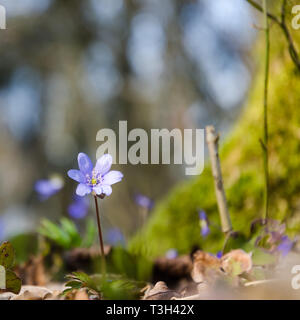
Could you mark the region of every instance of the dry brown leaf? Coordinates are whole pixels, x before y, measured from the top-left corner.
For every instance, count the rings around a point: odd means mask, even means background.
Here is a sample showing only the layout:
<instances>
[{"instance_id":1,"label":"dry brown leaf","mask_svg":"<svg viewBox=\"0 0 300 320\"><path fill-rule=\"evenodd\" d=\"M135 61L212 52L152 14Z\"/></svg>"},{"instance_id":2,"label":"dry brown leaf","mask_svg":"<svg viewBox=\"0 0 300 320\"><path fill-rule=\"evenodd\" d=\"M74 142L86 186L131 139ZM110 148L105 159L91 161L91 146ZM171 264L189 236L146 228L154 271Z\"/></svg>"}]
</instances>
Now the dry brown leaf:
<instances>
[{"instance_id":1,"label":"dry brown leaf","mask_svg":"<svg viewBox=\"0 0 300 320\"><path fill-rule=\"evenodd\" d=\"M244 250L240 249L235 249L237 250L233 250L226 254L221 258L221 266L225 273L231 275L239 275L245 272L249 272L252 268L252 261L251 254L246 253Z\"/></svg>"},{"instance_id":2,"label":"dry brown leaf","mask_svg":"<svg viewBox=\"0 0 300 320\"><path fill-rule=\"evenodd\" d=\"M206 282L210 283L215 281L216 278L222 274L221 269L220 271L221 264L220 260L216 257L208 253L199 250L194 253L193 258L193 268L191 274L193 280L197 283Z\"/></svg>"},{"instance_id":3,"label":"dry brown leaf","mask_svg":"<svg viewBox=\"0 0 300 320\"><path fill-rule=\"evenodd\" d=\"M172 290L169 289L165 282L161 281L158 281L153 288L149 288L145 293L143 300L169 300L174 297L180 298L179 297L181 296L176 291Z\"/></svg>"},{"instance_id":4,"label":"dry brown leaf","mask_svg":"<svg viewBox=\"0 0 300 320\"><path fill-rule=\"evenodd\" d=\"M20 294L16 295L15 295L10 299L13 300L45 300L57 298L52 291L44 287L36 286L32 286L26 285L22 287Z\"/></svg>"},{"instance_id":5,"label":"dry brown leaf","mask_svg":"<svg viewBox=\"0 0 300 320\"><path fill-rule=\"evenodd\" d=\"M45 271L44 265L43 256L38 256L36 257L32 256L26 263L21 266L17 266L15 269L16 274L22 279L22 283L26 285L28 285L45 286L47 282L47 277Z\"/></svg>"},{"instance_id":6,"label":"dry brown leaf","mask_svg":"<svg viewBox=\"0 0 300 320\"><path fill-rule=\"evenodd\" d=\"M89 300L89 297L87 293L86 289L79 289L81 290L77 290L76 294L75 292L74 300Z\"/></svg>"}]
</instances>

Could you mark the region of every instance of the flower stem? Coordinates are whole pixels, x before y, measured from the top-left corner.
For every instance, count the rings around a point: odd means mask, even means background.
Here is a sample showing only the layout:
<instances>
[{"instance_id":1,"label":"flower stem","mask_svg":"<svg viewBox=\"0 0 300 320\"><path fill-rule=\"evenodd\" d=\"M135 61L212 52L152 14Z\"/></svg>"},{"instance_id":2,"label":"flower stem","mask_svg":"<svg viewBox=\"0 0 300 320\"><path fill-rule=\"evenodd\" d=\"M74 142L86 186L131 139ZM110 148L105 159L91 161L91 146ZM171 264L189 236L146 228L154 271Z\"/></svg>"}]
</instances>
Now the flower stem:
<instances>
[{"instance_id":1,"label":"flower stem","mask_svg":"<svg viewBox=\"0 0 300 320\"><path fill-rule=\"evenodd\" d=\"M267 12L267 0L263 0L264 25L265 31L266 50L265 57L265 70L264 93L264 105L263 112L264 110L263 123L263 140L262 144L264 163L265 188L264 197L264 207L263 218L265 222L268 217L269 205L269 170L268 147L268 93L269 71L269 65L270 49L269 28Z\"/></svg>"},{"instance_id":2,"label":"flower stem","mask_svg":"<svg viewBox=\"0 0 300 320\"><path fill-rule=\"evenodd\" d=\"M102 274L104 278L106 274L106 266L104 249L102 233L101 228L100 217L98 203L97 197L96 195L94 196L95 202L96 212L97 220L98 232L100 245L101 251L101 260Z\"/></svg>"}]
</instances>

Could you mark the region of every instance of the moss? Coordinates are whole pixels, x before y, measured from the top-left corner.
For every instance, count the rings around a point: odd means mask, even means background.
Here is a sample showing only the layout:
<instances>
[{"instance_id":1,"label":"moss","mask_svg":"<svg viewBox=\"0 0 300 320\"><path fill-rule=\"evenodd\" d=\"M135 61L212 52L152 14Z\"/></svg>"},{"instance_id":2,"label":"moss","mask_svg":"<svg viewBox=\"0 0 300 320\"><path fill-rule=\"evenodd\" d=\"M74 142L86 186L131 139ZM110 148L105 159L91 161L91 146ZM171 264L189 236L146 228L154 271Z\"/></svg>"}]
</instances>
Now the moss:
<instances>
[{"instance_id":1,"label":"moss","mask_svg":"<svg viewBox=\"0 0 300 320\"><path fill-rule=\"evenodd\" d=\"M287 47L287 42L278 26L273 24L271 30L271 55L269 101L269 125L270 187L270 217L286 221L290 235L295 235L300 229L300 76L290 58ZM261 216L263 208L263 188L264 184L262 154L259 140L262 135L262 112L264 69L264 40L259 39L254 51L254 59L257 71L245 106L236 124L229 135L222 142L220 154L227 196L234 229L246 232L252 220ZM163 254L170 248L176 248L182 253L190 251L193 246L197 245L211 252L215 252L222 247L223 237L220 228L212 176L208 165L201 176L189 182L182 183L174 188L163 202L158 205L145 228L130 243L131 250L146 250L148 255L155 256ZM212 232L204 241L200 235L199 223L197 211L200 208L205 210L212 224ZM296 44L300 42L300 32L293 31L293 36Z\"/></svg>"}]
</instances>

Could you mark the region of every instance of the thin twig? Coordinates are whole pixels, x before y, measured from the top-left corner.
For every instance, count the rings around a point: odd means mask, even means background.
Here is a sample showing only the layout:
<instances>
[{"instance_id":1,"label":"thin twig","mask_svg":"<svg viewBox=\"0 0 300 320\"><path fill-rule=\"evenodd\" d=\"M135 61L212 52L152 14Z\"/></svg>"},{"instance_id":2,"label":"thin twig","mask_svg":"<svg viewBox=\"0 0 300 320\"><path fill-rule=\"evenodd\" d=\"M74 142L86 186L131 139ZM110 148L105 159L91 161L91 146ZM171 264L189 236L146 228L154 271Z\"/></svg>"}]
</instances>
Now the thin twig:
<instances>
[{"instance_id":1,"label":"thin twig","mask_svg":"<svg viewBox=\"0 0 300 320\"><path fill-rule=\"evenodd\" d=\"M262 148L263 152L264 164L265 188L264 197L264 206L263 219L266 220L268 216L269 200L269 175L268 142L268 91L269 75L270 53L270 47L269 26L267 14L267 0L263 0L264 23L265 31L266 52L265 61L265 71L264 92L263 115L263 139Z\"/></svg>"},{"instance_id":2,"label":"thin twig","mask_svg":"<svg viewBox=\"0 0 300 320\"><path fill-rule=\"evenodd\" d=\"M267 279L265 280L260 280L248 282L245 283L244 286L247 287L261 285L272 283L276 283L280 281L277 279Z\"/></svg>"},{"instance_id":3,"label":"thin twig","mask_svg":"<svg viewBox=\"0 0 300 320\"><path fill-rule=\"evenodd\" d=\"M287 0L283 0L281 11L281 27L289 44L289 51L292 59L300 71L300 61L299 56L295 47L294 44L292 37L286 24L286 8Z\"/></svg>"},{"instance_id":4,"label":"thin twig","mask_svg":"<svg viewBox=\"0 0 300 320\"><path fill-rule=\"evenodd\" d=\"M97 222L98 230L99 239L101 251L101 257L102 271L102 275L105 276L106 274L106 267L105 256L103 240L101 228L100 217L98 205L97 197L96 195L94 196L96 211Z\"/></svg>"},{"instance_id":5,"label":"thin twig","mask_svg":"<svg viewBox=\"0 0 300 320\"><path fill-rule=\"evenodd\" d=\"M299 71L300 71L300 59L298 53L294 44L294 42L290 32L286 24L285 16L286 8L286 0L283 0L282 8L281 13L281 20L272 14L268 12L267 13L268 18L269 18L275 22L281 28L288 43L289 47L289 52L292 60L296 66ZM263 7L261 6L253 0L246 0L249 4L253 6L254 8L263 13Z\"/></svg>"},{"instance_id":6,"label":"thin twig","mask_svg":"<svg viewBox=\"0 0 300 320\"><path fill-rule=\"evenodd\" d=\"M208 146L211 161L213 177L214 177L216 195L220 216L222 228L222 231L227 234L232 230L232 226L227 204L225 192L223 185L223 182L220 162L218 150L218 144L219 136L215 132L214 126L206 126L206 138Z\"/></svg>"},{"instance_id":7,"label":"thin twig","mask_svg":"<svg viewBox=\"0 0 300 320\"><path fill-rule=\"evenodd\" d=\"M254 7L254 8L263 13L263 9L259 4L252 0L245 0L250 4ZM279 19L275 16L272 14L268 12L268 17L278 24L280 25L281 23Z\"/></svg>"}]
</instances>

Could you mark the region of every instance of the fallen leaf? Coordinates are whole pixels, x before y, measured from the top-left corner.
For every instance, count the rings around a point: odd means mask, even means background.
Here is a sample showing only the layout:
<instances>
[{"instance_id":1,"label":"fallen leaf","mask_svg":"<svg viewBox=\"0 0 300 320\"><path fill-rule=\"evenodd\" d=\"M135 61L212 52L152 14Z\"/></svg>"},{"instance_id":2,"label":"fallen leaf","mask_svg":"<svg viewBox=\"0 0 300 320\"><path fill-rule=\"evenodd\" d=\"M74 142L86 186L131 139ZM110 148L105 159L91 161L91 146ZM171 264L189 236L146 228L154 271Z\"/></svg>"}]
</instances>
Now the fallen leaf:
<instances>
[{"instance_id":1,"label":"fallen leaf","mask_svg":"<svg viewBox=\"0 0 300 320\"><path fill-rule=\"evenodd\" d=\"M6 291L13 292L11 293L17 294L20 292L21 286L21 280L14 272L10 270L6 270Z\"/></svg>"},{"instance_id":2,"label":"fallen leaf","mask_svg":"<svg viewBox=\"0 0 300 320\"><path fill-rule=\"evenodd\" d=\"M222 275L222 273L220 269L221 265L220 260L216 257L206 252L204 252L199 250L194 253L193 258L193 268L191 274L193 280L197 283L206 282L210 283L215 281L215 280L218 276Z\"/></svg>"},{"instance_id":3,"label":"fallen leaf","mask_svg":"<svg viewBox=\"0 0 300 320\"><path fill-rule=\"evenodd\" d=\"M54 295L52 291L44 287L36 286L30 286L24 285L26 286L23 286L19 294L11 298L11 300L49 300L54 298Z\"/></svg>"},{"instance_id":4,"label":"fallen leaf","mask_svg":"<svg viewBox=\"0 0 300 320\"><path fill-rule=\"evenodd\" d=\"M249 272L252 268L252 261L251 254L246 253L246 252L241 249L235 249L237 250L233 250L226 254L221 258L221 267L227 275L236 276L240 275L245 272Z\"/></svg>"},{"instance_id":5,"label":"fallen leaf","mask_svg":"<svg viewBox=\"0 0 300 320\"><path fill-rule=\"evenodd\" d=\"M36 257L32 256L26 263L20 266L18 266L14 269L17 274L22 280L24 285L28 285L45 286L45 285L48 281L47 282L47 277L45 271L43 258L42 256L38 256Z\"/></svg>"},{"instance_id":6,"label":"fallen leaf","mask_svg":"<svg viewBox=\"0 0 300 320\"><path fill-rule=\"evenodd\" d=\"M145 293L143 300L169 300L173 298L174 297L178 298L182 296L175 291L169 289L165 282L161 281L158 281L153 288L149 288Z\"/></svg>"},{"instance_id":7,"label":"fallen leaf","mask_svg":"<svg viewBox=\"0 0 300 320\"><path fill-rule=\"evenodd\" d=\"M4 242L0 247L0 265L6 268L7 269L11 268L13 266L15 253L13 248L11 244L8 242Z\"/></svg>"}]
</instances>

